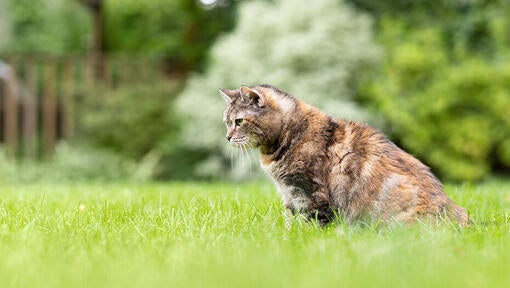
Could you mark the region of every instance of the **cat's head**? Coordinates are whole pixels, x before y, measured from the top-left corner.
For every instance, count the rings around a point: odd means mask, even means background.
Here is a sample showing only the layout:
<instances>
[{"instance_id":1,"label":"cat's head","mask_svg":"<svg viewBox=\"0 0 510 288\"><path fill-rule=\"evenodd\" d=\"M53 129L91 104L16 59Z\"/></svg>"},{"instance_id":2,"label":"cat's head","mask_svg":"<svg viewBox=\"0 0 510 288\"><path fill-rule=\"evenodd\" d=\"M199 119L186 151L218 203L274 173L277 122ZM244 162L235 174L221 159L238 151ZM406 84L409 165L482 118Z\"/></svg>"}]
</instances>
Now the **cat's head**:
<instances>
[{"instance_id":1,"label":"cat's head","mask_svg":"<svg viewBox=\"0 0 510 288\"><path fill-rule=\"evenodd\" d=\"M232 145L241 147L250 145L256 147L273 145L280 135L285 118L295 106L295 100L283 92L273 87L265 85L249 87L242 86L238 89L234 90L220 89L221 94L227 102L227 106L224 113L223 120L227 127L227 131L226 138Z\"/></svg>"}]
</instances>

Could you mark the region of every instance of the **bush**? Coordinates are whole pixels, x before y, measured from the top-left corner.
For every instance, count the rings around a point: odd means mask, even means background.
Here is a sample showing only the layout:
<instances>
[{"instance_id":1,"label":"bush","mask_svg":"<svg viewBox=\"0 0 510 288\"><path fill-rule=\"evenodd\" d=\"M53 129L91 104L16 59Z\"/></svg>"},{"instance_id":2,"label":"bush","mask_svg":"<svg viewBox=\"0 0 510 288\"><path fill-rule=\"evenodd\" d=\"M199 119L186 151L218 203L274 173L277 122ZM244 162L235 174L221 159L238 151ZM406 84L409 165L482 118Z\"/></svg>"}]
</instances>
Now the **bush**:
<instances>
[{"instance_id":1,"label":"bush","mask_svg":"<svg viewBox=\"0 0 510 288\"><path fill-rule=\"evenodd\" d=\"M195 175L208 176L221 176L226 174L227 162L222 152L226 145L224 138L225 129L221 119L225 104L217 92L219 88L235 88L241 85L272 84L334 115L365 121L369 115L354 102L358 76L368 70L378 60L378 49L372 40L370 19L336 0L307 1L303 0L282 0L280 1L252 1L241 4L237 27L232 33L224 36L213 46L210 56L210 64L205 74L191 76L185 89L178 100L177 107L183 118L183 141L189 149L207 151L208 157L195 167ZM231 170L241 177L246 168L236 167Z\"/></svg>"},{"instance_id":2,"label":"bush","mask_svg":"<svg viewBox=\"0 0 510 288\"><path fill-rule=\"evenodd\" d=\"M174 133L176 123L172 120L173 114L168 114L168 108L173 102L179 86L175 83L162 80L156 83L150 83L129 85L113 90L101 89L87 92L82 99L78 121L81 137L95 146L104 149L109 149L131 159L140 160L152 150L157 147L167 134Z\"/></svg>"},{"instance_id":3,"label":"bush","mask_svg":"<svg viewBox=\"0 0 510 288\"><path fill-rule=\"evenodd\" d=\"M451 50L442 35L441 27L407 27L403 22L396 20L381 21L380 40L386 48L386 59L379 74L372 79L370 84L364 87L364 99L386 118L390 127L388 131L397 142L434 168L443 178L460 181L472 181L482 179L498 165L510 167L509 147L510 131L510 68L509 55L502 52L493 54L489 57L469 51L474 48L457 43L456 51ZM488 35L497 35L500 19L495 18L493 23L486 26L495 28L488 31ZM491 40L494 44L503 39L497 37Z\"/></svg>"}]
</instances>

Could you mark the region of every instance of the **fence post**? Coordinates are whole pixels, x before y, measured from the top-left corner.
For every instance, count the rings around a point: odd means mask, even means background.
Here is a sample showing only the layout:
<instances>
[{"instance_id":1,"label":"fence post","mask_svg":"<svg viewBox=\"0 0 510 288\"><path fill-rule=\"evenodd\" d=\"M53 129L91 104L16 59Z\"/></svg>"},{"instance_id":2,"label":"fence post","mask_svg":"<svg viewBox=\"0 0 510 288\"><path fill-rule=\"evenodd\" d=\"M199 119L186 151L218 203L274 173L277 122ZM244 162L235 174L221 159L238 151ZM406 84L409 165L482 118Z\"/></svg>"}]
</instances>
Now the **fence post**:
<instances>
[{"instance_id":1,"label":"fence post","mask_svg":"<svg viewBox=\"0 0 510 288\"><path fill-rule=\"evenodd\" d=\"M57 120L56 109L55 81L56 77L56 66L53 61L49 61L44 68L44 74L43 107L42 115L43 121L43 134L44 156L49 159L53 154L55 145L56 133L56 124Z\"/></svg>"},{"instance_id":2,"label":"fence post","mask_svg":"<svg viewBox=\"0 0 510 288\"><path fill-rule=\"evenodd\" d=\"M94 63L92 57L88 56L86 56L83 61L82 63L83 67L82 83L84 84L84 87L88 92L90 88L94 86L95 82L94 75Z\"/></svg>"},{"instance_id":3,"label":"fence post","mask_svg":"<svg viewBox=\"0 0 510 288\"><path fill-rule=\"evenodd\" d=\"M63 75L62 80L63 84L62 95L62 118L61 125L63 137L64 139L69 140L74 134L74 101L73 101L75 82L75 77L74 62L72 59L65 61L63 69Z\"/></svg>"},{"instance_id":4,"label":"fence post","mask_svg":"<svg viewBox=\"0 0 510 288\"><path fill-rule=\"evenodd\" d=\"M26 74L25 78L28 94L23 103L23 123L24 155L27 158L32 159L36 158L37 152L37 63L33 59L29 59L25 64Z\"/></svg>"},{"instance_id":5,"label":"fence post","mask_svg":"<svg viewBox=\"0 0 510 288\"><path fill-rule=\"evenodd\" d=\"M112 67L111 62L108 58L104 57L103 60L103 75L102 77L104 86L108 88L108 89L112 89L114 87L113 82L113 71Z\"/></svg>"},{"instance_id":6,"label":"fence post","mask_svg":"<svg viewBox=\"0 0 510 288\"><path fill-rule=\"evenodd\" d=\"M3 120L4 140L9 157L15 157L17 153L18 137L18 106L17 99L19 99L18 91L18 85L15 70L5 63L0 62L0 79L4 79L3 92L3 104L4 118Z\"/></svg>"}]
</instances>

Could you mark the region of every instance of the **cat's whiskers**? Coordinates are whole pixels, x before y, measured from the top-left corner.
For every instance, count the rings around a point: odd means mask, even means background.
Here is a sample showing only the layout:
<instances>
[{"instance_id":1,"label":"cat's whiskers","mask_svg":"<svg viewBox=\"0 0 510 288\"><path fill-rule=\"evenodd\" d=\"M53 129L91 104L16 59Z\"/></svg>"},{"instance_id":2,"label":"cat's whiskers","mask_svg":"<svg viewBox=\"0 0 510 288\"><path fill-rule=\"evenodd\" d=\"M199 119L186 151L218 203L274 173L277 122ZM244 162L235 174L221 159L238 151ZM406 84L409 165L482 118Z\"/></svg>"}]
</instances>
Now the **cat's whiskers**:
<instances>
[{"instance_id":1,"label":"cat's whiskers","mask_svg":"<svg viewBox=\"0 0 510 288\"><path fill-rule=\"evenodd\" d=\"M245 167L245 161L246 163L244 151L243 148L243 147L241 144L239 147L239 151L241 152L239 152L242 158L242 166Z\"/></svg>"},{"instance_id":2,"label":"cat's whiskers","mask_svg":"<svg viewBox=\"0 0 510 288\"><path fill-rule=\"evenodd\" d=\"M236 152L236 158L239 159L240 159L241 165L242 166L244 166L244 155L243 155L241 147L239 142L234 142L234 144Z\"/></svg>"},{"instance_id":3,"label":"cat's whiskers","mask_svg":"<svg viewBox=\"0 0 510 288\"><path fill-rule=\"evenodd\" d=\"M223 148L224 155L226 158L230 158L230 149L228 145L226 145L224 150Z\"/></svg>"},{"instance_id":4,"label":"cat's whiskers","mask_svg":"<svg viewBox=\"0 0 510 288\"><path fill-rule=\"evenodd\" d=\"M236 150L236 149L233 144L234 143L228 142L227 143L225 149L223 149L224 158L229 160L229 169L232 169L234 166L234 161L237 160L238 156L234 150Z\"/></svg>"},{"instance_id":5,"label":"cat's whiskers","mask_svg":"<svg viewBox=\"0 0 510 288\"><path fill-rule=\"evenodd\" d=\"M252 150L253 146L248 137L244 137L239 139L234 139L228 146L230 147L226 151L231 163L231 168L235 167L233 163L234 158L232 149L237 150L235 158L240 159L242 167L248 167L250 175L252 167L251 159L250 150Z\"/></svg>"},{"instance_id":6,"label":"cat's whiskers","mask_svg":"<svg viewBox=\"0 0 510 288\"><path fill-rule=\"evenodd\" d=\"M246 154L247 162L248 160L248 165L249 173L251 174L252 165L251 164L251 159L249 151L251 145L250 142L244 142L241 147L242 147L243 154Z\"/></svg>"},{"instance_id":7,"label":"cat's whiskers","mask_svg":"<svg viewBox=\"0 0 510 288\"><path fill-rule=\"evenodd\" d=\"M250 154L250 162L254 157L258 157L257 156L254 152L254 148L252 143L250 141L248 144L248 154ZM251 165L251 161L250 164L250 170L252 166Z\"/></svg>"},{"instance_id":8,"label":"cat's whiskers","mask_svg":"<svg viewBox=\"0 0 510 288\"><path fill-rule=\"evenodd\" d=\"M233 166L234 162L234 158L233 149L232 145L228 144L227 143L227 147L224 151L226 158L230 160L230 170Z\"/></svg>"}]
</instances>

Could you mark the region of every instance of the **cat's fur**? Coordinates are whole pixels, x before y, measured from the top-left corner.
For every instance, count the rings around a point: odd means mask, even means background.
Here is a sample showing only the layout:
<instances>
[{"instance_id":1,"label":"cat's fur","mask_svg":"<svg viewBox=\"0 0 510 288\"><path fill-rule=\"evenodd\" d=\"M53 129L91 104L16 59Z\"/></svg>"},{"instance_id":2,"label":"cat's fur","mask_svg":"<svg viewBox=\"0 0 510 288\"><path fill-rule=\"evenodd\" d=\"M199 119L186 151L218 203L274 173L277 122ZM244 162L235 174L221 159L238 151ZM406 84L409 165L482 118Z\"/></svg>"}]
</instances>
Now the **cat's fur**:
<instances>
[{"instance_id":1,"label":"cat's fur","mask_svg":"<svg viewBox=\"0 0 510 288\"><path fill-rule=\"evenodd\" d=\"M219 89L228 103L224 116L224 120L227 126L227 139L232 145L242 146L250 144L259 149L262 167L274 180L282 196L284 205L290 211L316 219L322 224L329 223L337 214L351 223L360 220L365 220L386 222L397 221L409 222L420 216L444 216L465 225L469 220L465 209L454 204L443 191L443 187L427 166L389 141L386 136L375 129L357 122L334 119L314 107L296 99L274 87L267 85L250 87L245 87L235 90Z\"/></svg>"}]
</instances>

